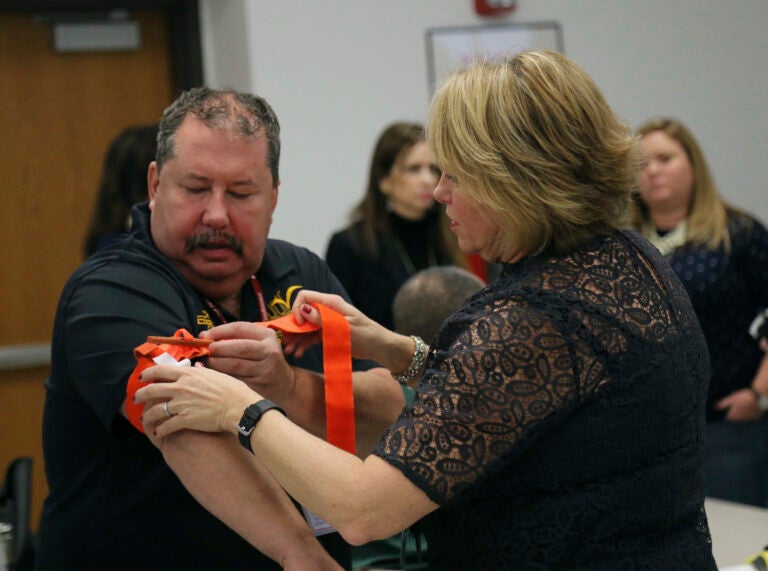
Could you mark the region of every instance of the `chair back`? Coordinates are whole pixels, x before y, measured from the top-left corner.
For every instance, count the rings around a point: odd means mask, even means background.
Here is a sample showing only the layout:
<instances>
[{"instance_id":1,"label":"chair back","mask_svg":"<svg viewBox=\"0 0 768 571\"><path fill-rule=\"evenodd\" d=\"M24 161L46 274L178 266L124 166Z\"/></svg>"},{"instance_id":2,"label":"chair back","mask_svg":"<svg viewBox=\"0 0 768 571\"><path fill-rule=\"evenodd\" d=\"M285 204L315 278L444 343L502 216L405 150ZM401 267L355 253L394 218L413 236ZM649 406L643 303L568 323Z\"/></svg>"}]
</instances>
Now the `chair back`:
<instances>
[{"instance_id":1,"label":"chair back","mask_svg":"<svg viewBox=\"0 0 768 571\"><path fill-rule=\"evenodd\" d=\"M0 522L5 522L13 525L13 537L9 560L9 569L13 571L21 571L25 569L31 569L31 562L33 558L33 539L30 527L32 472L33 461L31 457L20 457L13 460L6 469L5 478L0 491Z\"/></svg>"}]
</instances>

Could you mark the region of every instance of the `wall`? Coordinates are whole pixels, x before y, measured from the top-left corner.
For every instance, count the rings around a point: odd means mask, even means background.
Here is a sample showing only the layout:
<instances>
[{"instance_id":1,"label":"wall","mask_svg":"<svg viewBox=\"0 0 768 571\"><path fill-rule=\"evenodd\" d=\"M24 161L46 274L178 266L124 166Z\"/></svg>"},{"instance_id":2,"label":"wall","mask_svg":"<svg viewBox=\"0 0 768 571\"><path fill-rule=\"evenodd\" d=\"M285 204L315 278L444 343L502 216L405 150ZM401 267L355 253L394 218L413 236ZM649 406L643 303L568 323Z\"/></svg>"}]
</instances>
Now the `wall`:
<instances>
[{"instance_id":1,"label":"wall","mask_svg":"<svg viewBox=\"0 0 768 571\"><path fill-rule=\"evenodd\" d=\"M346 214L363 192L371 149L380 130L390 121L401 119L424 121L428 102L425 32L430 27L553 20L561 22L566 53L593 76L616 111L634 127L653 114L670 114L683 119L700 139L722 193L729 200L768 221L768 200L764 184L768 177L768 72L768 44L765 40L768 6L766 0L648 0L640 2L549 0L519 0L516 12L501 19L484 20L473 13L473 0L356 0L325 0L321 2L244 0L202 0L201 9L207 82L212 85L246 86L271 101L281 119L283 134L282 187L272 235L302 244L323 255L331 232L345 223Z\"/></svg>"}]
</instances>

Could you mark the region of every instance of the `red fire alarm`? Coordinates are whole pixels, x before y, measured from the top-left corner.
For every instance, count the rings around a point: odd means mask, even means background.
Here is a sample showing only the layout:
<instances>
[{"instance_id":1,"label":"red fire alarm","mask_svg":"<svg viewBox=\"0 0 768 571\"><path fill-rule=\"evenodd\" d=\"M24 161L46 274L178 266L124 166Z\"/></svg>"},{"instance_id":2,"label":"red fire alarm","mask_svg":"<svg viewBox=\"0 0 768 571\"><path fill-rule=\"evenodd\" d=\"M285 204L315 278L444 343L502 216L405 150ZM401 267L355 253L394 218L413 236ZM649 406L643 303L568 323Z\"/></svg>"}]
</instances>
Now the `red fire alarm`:
<instances>
[{"instance_id":1,"label":"red fire alarm","mask_svg":"<svg viewBox=\"0 0 768 571\"><path fill-rule=\"evenodd\" d=\"M478 15L485 16L497 16L512 12L516 7L516 0L474 0L475 4L475 9Z\"/></svg>"}]
</instances>

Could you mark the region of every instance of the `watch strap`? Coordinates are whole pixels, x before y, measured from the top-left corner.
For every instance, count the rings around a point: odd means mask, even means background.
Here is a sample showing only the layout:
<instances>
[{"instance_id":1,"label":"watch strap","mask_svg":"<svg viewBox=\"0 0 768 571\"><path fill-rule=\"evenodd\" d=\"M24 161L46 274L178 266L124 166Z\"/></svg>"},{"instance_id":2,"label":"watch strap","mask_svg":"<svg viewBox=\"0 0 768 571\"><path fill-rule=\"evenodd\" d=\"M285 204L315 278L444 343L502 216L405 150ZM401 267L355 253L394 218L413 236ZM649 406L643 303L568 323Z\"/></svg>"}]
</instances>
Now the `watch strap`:
<instances>
[{"instance_id":1,"label":"watch strap","mask_svg":"<svg viewBox=\"0 0 768 571\"><path fill-rule=\"evenodd\" d=\"M271 401L266 399L261 400L248 406L245 410L238 424L238 438L241 445L253 454L253 452L250 440L250 436L263 414L270 410L274 409L285 415L285 411Z\"/></svg>"}]
</instances>

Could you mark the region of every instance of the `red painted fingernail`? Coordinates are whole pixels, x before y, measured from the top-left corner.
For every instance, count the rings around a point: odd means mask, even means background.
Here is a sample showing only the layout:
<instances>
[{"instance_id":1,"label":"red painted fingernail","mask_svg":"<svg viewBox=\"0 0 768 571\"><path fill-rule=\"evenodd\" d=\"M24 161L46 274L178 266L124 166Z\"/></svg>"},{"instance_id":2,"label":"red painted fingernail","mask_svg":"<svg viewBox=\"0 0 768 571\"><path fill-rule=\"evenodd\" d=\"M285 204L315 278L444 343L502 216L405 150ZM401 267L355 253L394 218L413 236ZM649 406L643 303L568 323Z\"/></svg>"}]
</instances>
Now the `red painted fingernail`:
<instances>
[{"instance_id":1,"label":"red painted fingernail","mask_svg":"<svg viewBox=\"0 0 768 571\"><path fill-rule=\"evenodd\" d=\"M302 306L301 311L306 314L310 314L312 310L311 306L305 304L303 305Z\"/></svg>"}]
</instances>

